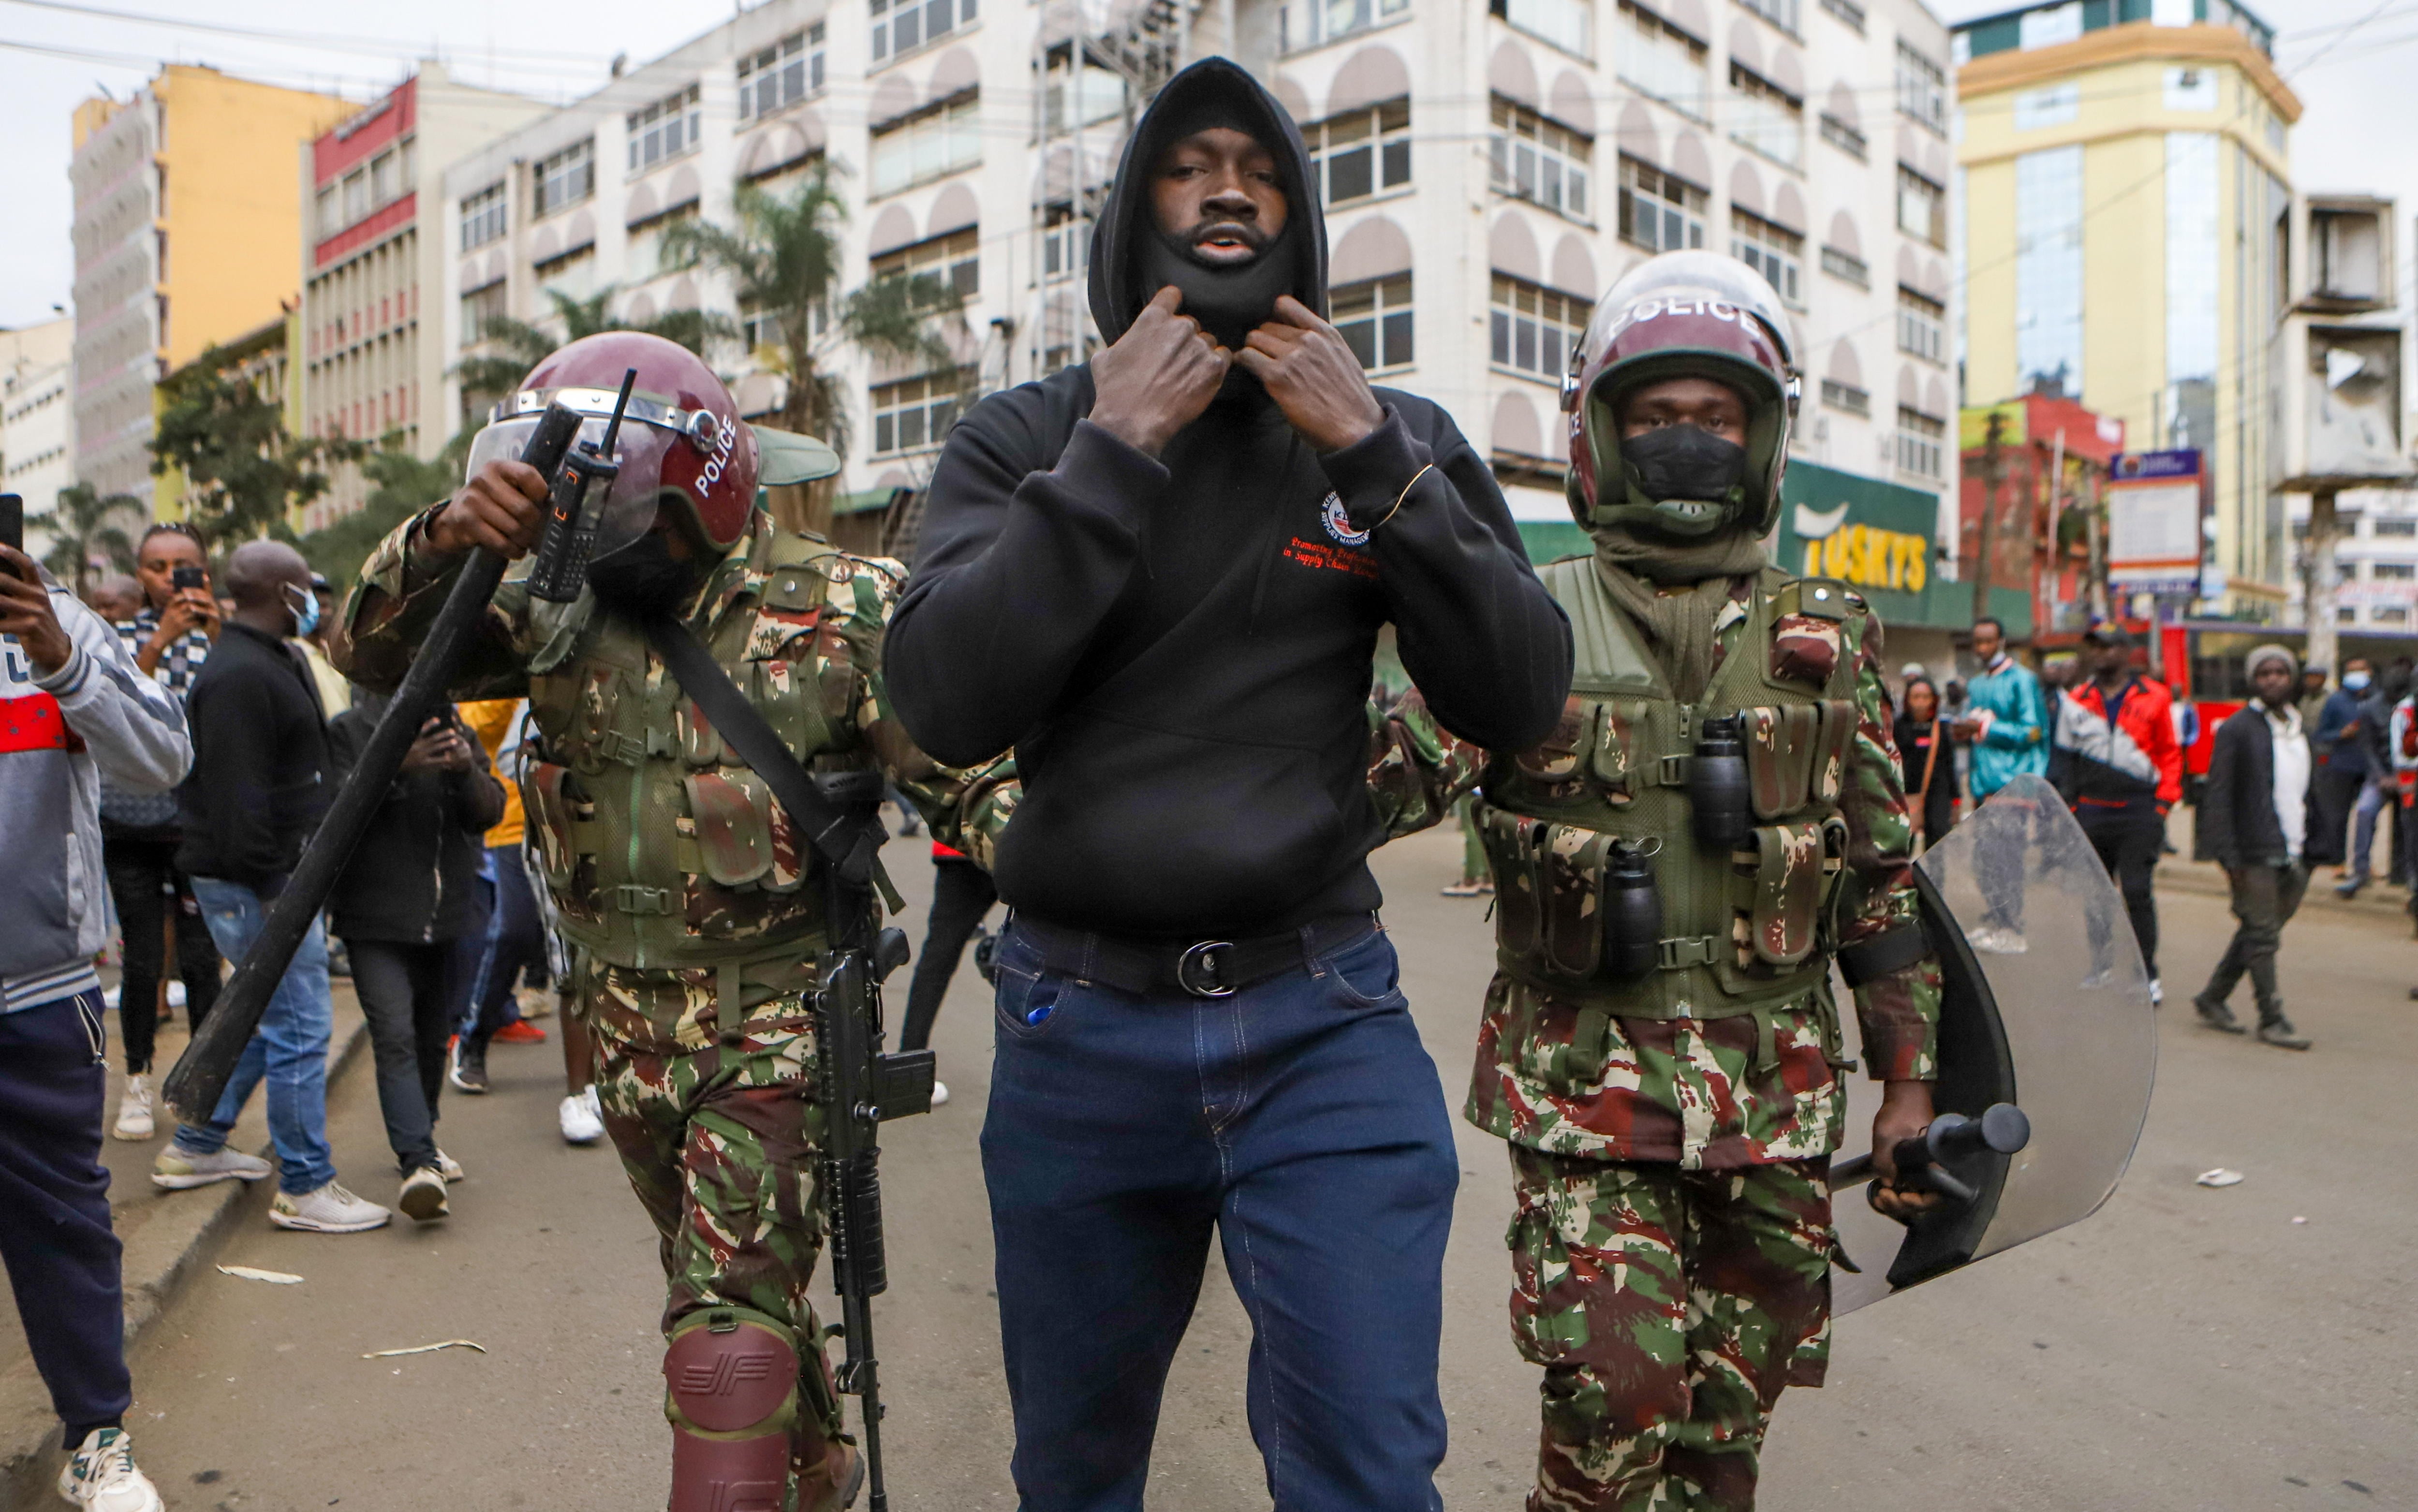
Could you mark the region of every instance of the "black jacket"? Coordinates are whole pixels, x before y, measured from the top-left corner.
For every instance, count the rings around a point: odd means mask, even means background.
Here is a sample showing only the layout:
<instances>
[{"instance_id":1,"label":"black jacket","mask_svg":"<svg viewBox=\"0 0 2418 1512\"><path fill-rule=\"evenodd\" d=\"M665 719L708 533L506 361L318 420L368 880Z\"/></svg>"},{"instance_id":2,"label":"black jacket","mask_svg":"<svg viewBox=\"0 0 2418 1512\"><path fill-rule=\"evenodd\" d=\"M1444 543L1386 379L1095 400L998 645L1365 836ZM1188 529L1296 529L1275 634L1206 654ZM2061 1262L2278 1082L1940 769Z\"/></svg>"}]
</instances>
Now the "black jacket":
<instances>
[{"instance_id":1,"label":"black jacket","mask_svg":"<svg viewBox=\"0 0 2418 1512\"><path fill-rule=\"evenodd\" d=\"M1324 457L1299 437L1256 381L1238 372L1216 404L1153 460L1086 420L1094 397L1088 366L987 398L954 430L934 473L919 555L884 649L889 692L910 733L934 757L964 766L1016 748L1025 793L997 853L996 882L1011 906L1066 925L1155 938L1262 933L1381 902L1365 860L1384 833L1365 789L1373 649L1383 625L1393 622L1404 664L1440 720L1459 736L1492 749L1527 750L1553 727L1570 682L1568 620L1536 578L1490 471L1439 406L1380 388L1386 419L1365 441ZM1167 129L1150 117L1199 109L1205 90L1277 146L1297 227L1307 304L1324 308L1325 244L1306 149L1281 107L1233 64L1210 58L1172 80L1137 130L1094 236L1091 300L1105 340L1121 337L1146 298L1130 254L1150 213L1142 176Z\"/></svg>"},{"instance_id":2,"label":"black jacket","mask_svg":"<svg viewBox=\"0 0 2418 1512\"><path fill-rule=\"evenodd\" d=\"M477 928L481 915L476 883L484 856L483 834L504 816L503 789L491 773L476 734L463 733L475 754L472 767L462 772L426 771L398 775L341 874L329 900L333 932L342 939L426 943L456 939ZM346 780L390 700L384 695L360 694L352 707L330 722L329 731L336 782Z\"/></svg>"},{"instance_id":3,"label":"black jacket","mask_svg":"<svg viewBox=\"0 0 2418 1512\"><path fill-rule=\"evenodd\" d=\"M191 774L179 791L179 821L184 834L176 863L189 875L226 879L268 894L281 889L333 792L325 779L328 758L324 718L314 681L300 655L281 639L229 620L188 694L187 713L195 754Z\"/></svg>"},{"instance_id":4,"label":"black jacket","mask_svg":"<svg viewBox=\"0 0 2418 1512\"><path fill-rule=\"evenodd\" d=\"M2288 846L2274 808L2273 736L2261 707L2254 700L2227 719L2214 737L2211 764L2198 808L2198 848L2229 870L2246 864L2279 864L2288 858ZM2303 834L2315 839L2319 829L2312 819L2304 823Z\"/></svg>"}]
</instances>

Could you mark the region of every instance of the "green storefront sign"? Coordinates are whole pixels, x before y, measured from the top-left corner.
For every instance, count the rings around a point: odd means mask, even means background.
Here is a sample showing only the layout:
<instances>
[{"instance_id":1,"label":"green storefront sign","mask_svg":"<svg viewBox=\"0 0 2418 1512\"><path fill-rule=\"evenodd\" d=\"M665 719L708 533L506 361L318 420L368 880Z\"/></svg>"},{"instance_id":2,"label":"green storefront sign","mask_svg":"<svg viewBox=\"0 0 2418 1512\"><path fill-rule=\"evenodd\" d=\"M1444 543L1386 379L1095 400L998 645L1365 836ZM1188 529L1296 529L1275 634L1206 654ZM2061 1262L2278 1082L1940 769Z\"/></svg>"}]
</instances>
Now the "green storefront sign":
<instances>
[{"instance_id":1,"label":"green storefront sign","mask_svg":"<svg viewBox=\"0 0 2418 1512\"><path fill-rule=\"evenodd\" d=\"M1831 577L1849 582L1873 603L1885 624L1964 630L1973 621L1973 585L1950 580L1941 573L1936 538L1938 500L1935 494L1795 459L1787 466L1783 488L1783 506L1775 552L1776 563L1793 573ZM2030 594L2021 588L1993 588L1990 607L2017 640L2031 634Z\"/></svg>"}]
</instances>

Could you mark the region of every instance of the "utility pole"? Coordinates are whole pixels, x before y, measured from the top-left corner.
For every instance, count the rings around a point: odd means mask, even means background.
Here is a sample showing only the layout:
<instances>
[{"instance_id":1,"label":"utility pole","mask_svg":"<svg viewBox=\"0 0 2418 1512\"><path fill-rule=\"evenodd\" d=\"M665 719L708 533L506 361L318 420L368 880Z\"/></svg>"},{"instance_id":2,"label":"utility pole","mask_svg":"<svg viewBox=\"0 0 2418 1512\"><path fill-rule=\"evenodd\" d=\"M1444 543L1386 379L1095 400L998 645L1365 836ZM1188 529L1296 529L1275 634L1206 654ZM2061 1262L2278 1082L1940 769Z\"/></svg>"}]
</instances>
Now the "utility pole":
<instances>
[{"instance_id":1,"label":"utility pole","mask_svg":"<svg viewBox=\"0 0 2418 1512\"><path fill-rule=\"evenodd\" d=\"M2307 656L2305 664L2323 667L2331 674L2339 676L2336 611L2337 573L2336 549L2338 528L2335 487L2321 487L2312 491L2307 539L2303 557L2304 568L2303 601Z\"/></svg>"},{"instance_id":2,"label":"utility pole","mask_svg":"<svg viewBox=\"0 0 2418 1512\"><path fill-rule=\"evenodd\" d=\"M2002 485L2004 465L2002 442L2005 422L2003 412L1995 408L1987 415L1984 451L1983 481L1979 554L1974 583L1972 617L1974 623L1988 616L1998 493Z\"/></svg>"}]
</instances>

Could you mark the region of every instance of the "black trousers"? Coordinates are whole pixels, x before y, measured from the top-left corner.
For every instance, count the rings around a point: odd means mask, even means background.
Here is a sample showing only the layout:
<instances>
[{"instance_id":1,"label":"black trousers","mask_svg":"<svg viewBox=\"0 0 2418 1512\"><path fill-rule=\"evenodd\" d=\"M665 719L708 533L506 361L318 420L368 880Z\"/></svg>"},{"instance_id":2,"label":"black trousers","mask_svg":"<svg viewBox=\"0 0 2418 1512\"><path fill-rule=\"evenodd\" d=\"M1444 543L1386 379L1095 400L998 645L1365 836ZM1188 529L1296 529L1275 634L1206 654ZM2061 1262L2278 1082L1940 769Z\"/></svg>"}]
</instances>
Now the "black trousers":
<instances>
[{"instance_id":1,"label":"black trousers","mask_svg":"<svg viewBox=\"0 0 2418 1512\"><path fill-rule=\"evenodd\" d=\"M158 1014L158 991L164 963L163 928L173 887L178 976L186 987L189 1026L198 1027L215 1000L221 985L221 958L202 917L188 878L173 863L178 842L173 838L140 838L105 833L102 847L108 883L121 923L123 959L119 1005L126 1067L130 1076L151 1071Z\"/></svg>"},{"instance_id":2,"label":"black trousers","mask_svg":"<svg viewBox=\"0 0 2418 1512\"><path fill-rule=\"evenodd\" d=\"M2262 1024L2281 1015L2282 1009L2274 966L2281 931L2302 903L2309 878L2308 866L2298 862L2277 865L2251 863L2229 874L2232 910L2238 922L2238 928L2199 999L2204 1002L2224 1003L2243 974L2250 977Z\"/></svg>"},{"instance_id":3,"label":"black trousers","mask_svg":"<svg viewBox=\"0 0 2418 1512\"><path fill-rule=\"evenodd\" d=\"M355 989L370 1032L381 1109L390 1143L403 1173L438 1166L434 1130L446 1068L448 1040L452 1031L453 993L449 990L449 966L454 951L451 942L416 943L348 939Z\"/></svg>"},{"instance_id":4,"label":"black trousers","mask_svg":"<svg viewBox=\"0 0 2418 1512\"><path fill-rule=\"evenodd\" d=\"M998 897L990 875L967 859L936 857L933 898L924 942L915 963L899 1045L902 1049L926 1048L934 1021L968 939Z\"/></svg>"},{"instance_id":5,"label":"black trousers","mask_svg":"<svg viewBox=\"0 0 2418 1512\"><path fill-rule=\"evenodd\" d=\"M2117 809L2083 806L2075 812L2087 837L2120 891L2148 975L2156 978L2158 932L2152 880L2164 833L2164 822L2152 803ZM2094 913L2088 920L2094 970L2107 966L2110 921Z\"/></svg>"}]
</instances>

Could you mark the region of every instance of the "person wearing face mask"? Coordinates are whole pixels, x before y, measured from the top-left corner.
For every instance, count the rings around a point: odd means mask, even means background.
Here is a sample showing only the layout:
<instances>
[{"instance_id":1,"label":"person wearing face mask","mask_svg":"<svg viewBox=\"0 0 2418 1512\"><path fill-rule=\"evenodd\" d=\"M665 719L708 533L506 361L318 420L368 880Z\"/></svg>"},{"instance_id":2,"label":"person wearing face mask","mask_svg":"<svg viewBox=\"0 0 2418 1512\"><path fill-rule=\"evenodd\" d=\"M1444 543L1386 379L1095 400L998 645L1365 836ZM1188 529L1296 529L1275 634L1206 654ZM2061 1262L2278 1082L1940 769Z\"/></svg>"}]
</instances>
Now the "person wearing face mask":
<instances>
[{"instance_id":1,"label":"person wearing face mask","mask_svg":"<svg viewBox=\"0 0 2418 1512\"><path fill-rule=\"evenodd\" d=\"M2373 680L2372 664L2365 657L2352 656L2343 662L2339 686L2325 697L2308 739L2315 761L2313 813L2314 828L2308 837L2305 855L2310 864L2343 864L2348 857L2347 826L2369 776L2369 747L2364 734L2363 707ZM2347 870L2342 879L2348 882L2354 874Z\"/></svg>"},{"instance_id":2,"label":"person wearing face mask","mask_svg":"<svg viewBox=\"0 0 2418 1512\"><path fill-rule=\"evenodd\" d=\"M223 955L239 960L261 931L268 902L282 892L329 800L326 717L309 667L288 642L317 619L308 564L291 546L267 540L238 546L228 557L222 585L236 606L187 697L195 755L192 776L180 789L178 867L190 876L205 921ZM253 1090L265 1080L279 1189L268 1216L278 1227L324 1233L353 1233L387 1224L390 1211L354 1195L339 1183L326 1131L326 1072L332 1020L325 935L314 922L289 965L219 1103L207 1123L183 1124L153 1165L153 1184L172 1190L269 1177L270 1164L226 1147L226 1140Z\"/></svg>"}]
</instances>

